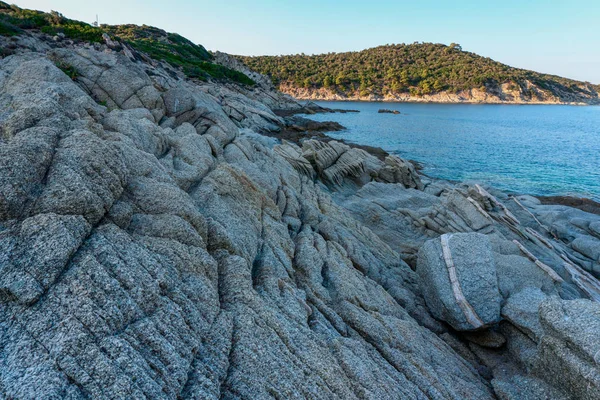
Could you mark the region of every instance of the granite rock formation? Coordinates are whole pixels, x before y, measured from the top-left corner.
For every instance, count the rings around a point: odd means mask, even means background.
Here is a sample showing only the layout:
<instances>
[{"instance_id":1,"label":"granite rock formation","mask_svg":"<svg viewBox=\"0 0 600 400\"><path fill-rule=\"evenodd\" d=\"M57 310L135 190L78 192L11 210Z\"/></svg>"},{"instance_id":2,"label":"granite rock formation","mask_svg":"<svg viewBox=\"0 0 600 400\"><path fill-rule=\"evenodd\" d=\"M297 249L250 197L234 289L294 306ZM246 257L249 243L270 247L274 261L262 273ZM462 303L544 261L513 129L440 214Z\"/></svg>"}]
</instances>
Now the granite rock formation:
<instances>
[{"instance_id":1,"label":"granite rock formation","mask_svg":"<svg viewBox=\"0 0 600 400\"><path fill-rule=\"evenodd\" d=\"M90 398L208 399L323 398L491 399L496 398L593 398L600 389L597 349L598 281L594 245L598 222L588 214L537 204L531 197L514 198L474 185L453 185L419 176L410 162L391 156L383 161L363 151L335 142L306 141L300 146L264 136L260 132L276 132L285 122L271 110L290 102L279 94L215 81L195 82L164 66L104 45L48 46L37 36L16 39L28 43L0 62L0 397L13 399ZM449 240L460 279L469 279L463 261L484 268L495 291L491 295L467 294L468 301L494 311L477 332L461 333L462 326L441 315L433 299L446 295L431 290L420 266L441 262L428 256L430 240L437 244L446 233L456 235ZM465 254L454 241L463 236L478 243L477 251ZM525 304L531 296L540 301L538 309ZM74 79L63 72L65 66L77 72Z\"/></svg>"}]
</instances>

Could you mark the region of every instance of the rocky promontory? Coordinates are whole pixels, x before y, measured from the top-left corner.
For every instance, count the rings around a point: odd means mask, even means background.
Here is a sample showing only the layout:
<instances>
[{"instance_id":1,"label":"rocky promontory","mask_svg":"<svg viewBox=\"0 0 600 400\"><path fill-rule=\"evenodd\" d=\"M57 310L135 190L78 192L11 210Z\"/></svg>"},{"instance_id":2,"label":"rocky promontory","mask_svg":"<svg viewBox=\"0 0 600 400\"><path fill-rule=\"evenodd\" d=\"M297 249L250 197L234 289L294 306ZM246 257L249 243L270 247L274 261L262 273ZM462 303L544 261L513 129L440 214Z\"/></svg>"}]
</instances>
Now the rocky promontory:
<instances>
[{"instance_id":1,"label":"rocky promontory","mask_svg":"<svg viewBox=\"0 0 600 400\"><path fill-rule=\"evenodd\" d=\"M421 176L412 163L390 154L377 156L364 149L311 136L290 141L277 136L290 129L302 134L305 122L276 115L273 110L302 108L255 75L251 86L226 80L189 78L183 71L119 42L56 41L40 31L0 38L0 46L11 44L11 55L0 60L0 397L8 399L265 399L270 398L301 399L596 399L600 397L600 216L565 206L545 205L531 196L513 196L473 183L450 183ZM220 54L215 59L230 68L249 73Z\"/></svg>"}]
</instances>

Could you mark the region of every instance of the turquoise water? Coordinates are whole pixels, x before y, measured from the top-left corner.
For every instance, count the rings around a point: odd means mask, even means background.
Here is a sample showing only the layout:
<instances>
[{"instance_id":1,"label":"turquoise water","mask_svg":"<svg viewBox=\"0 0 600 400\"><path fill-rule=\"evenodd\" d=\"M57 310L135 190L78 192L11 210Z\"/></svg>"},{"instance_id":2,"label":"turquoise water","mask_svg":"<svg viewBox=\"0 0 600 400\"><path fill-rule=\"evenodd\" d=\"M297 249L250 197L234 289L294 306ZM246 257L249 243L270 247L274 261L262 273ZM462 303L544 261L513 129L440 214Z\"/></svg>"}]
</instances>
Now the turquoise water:
<instances>
[{"instance_id":1,"label":"turquoise water","mask_svg":"<svg viewBox=\"0 0 600 400\"><path fill-rule=\"evenodd\" d=\"M344 131L327 133L333 137L357 143L380 147L399 156L421 162L427 175L452 180L478 180L512 192L539 195L574 195L600 200L600 106L526 105L481 105L348 102L318 102L323 106L332 108L357 109L360 113L310 115L312 119L337 121L349 129ZM376 113L381 108L401 110L401 115Z\"/></svg>"}]
</instances>

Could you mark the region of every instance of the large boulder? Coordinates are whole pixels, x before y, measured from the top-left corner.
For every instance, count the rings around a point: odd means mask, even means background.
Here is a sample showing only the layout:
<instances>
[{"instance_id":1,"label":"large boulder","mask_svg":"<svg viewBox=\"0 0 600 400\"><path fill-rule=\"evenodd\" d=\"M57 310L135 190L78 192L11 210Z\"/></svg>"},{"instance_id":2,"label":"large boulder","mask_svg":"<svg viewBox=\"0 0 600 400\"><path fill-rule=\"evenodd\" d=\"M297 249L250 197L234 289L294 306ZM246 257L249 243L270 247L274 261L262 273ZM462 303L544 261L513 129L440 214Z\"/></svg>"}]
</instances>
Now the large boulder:
<instances>
[{"instance_id":1,"label":"large boulder","mask_svg":"<svg viewBox=\"0 0 600 400\"><path fill-rule=\"evenodd\" d=\"M440 238L427 241L419 251L417 266L417 272L421 279L421 285L426 303L435 317L448 323L455 329L461 331L477 330L499 322L501 298L499 291L494 260L490 242L486 235L475 233L443 234Z\"/></svg>"}]
</instances>

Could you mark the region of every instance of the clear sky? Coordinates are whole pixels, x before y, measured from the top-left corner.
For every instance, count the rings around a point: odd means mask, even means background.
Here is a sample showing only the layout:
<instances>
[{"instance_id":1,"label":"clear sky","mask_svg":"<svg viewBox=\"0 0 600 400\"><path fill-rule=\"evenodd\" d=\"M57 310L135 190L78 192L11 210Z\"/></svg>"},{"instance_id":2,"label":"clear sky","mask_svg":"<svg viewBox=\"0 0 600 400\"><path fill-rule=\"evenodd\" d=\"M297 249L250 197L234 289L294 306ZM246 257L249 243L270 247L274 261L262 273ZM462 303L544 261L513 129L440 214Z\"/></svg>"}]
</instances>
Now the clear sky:
<instances>
[{"instance_id":1,"label":"clear sky","mask_svg":"<svg viewBox=\"0 0 600 400\"><path fill-rule=\"evenodd\" d=\"M56 10L71 18L92 22L98 13L101 23L115 24L128 23L153 25L171 32L176 32L209 49L245 55L307 54L359 50L383 44L422 41L448 44L455 41L465 49L513 66L589 81L600 84L600 0L392 0L370 1L360 0L304 0L300 1L272 0L3 0L25 8L32 8L46 11Z\"/></svg>"}]
</instances>

